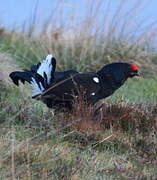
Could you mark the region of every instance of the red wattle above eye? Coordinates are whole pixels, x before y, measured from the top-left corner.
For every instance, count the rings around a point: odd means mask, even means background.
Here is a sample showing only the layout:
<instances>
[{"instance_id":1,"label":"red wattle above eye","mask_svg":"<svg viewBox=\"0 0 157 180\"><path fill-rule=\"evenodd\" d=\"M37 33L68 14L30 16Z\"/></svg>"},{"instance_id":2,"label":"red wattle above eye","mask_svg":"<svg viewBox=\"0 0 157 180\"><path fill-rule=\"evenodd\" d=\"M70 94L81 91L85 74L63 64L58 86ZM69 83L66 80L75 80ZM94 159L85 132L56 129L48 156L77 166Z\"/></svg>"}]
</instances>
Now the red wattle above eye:
<instances>
[{"instance_id":1,"label":"red wattle above eye","mask_svg":"<svg viewBox=\"0 0 157 180\"><path fill-rule=\"evenodd\" d=\"M131 64L130 67L132 70L138 70L139 69L137 65L133 64Z\"/></svg>"}]
</instances>

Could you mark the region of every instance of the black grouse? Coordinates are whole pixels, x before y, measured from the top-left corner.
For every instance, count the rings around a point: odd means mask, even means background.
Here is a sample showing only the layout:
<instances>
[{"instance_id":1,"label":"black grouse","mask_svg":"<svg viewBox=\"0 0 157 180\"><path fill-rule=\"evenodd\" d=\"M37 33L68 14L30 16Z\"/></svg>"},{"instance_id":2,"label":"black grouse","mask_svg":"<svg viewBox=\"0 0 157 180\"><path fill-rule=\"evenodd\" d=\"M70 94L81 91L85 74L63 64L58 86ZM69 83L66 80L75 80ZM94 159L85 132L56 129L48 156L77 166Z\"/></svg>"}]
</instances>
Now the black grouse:
<instances>
[{"instance_id":1,"label":"black grouse","mask_svg":"<svg viewBox=\"0 0 157 180\"><path fill-rule=\"evenodd\" d=\"M139 69L137 65L133 64L118 62L120 63L113 63L106 65L101 69L97 72L80 73L74 70L70 70L62 72L55 72L56 64L56 60L52 55L48 55L46 59L41 63L32 66L30 70L26 70L22 72L17 71L10 74L10 77L17 86L20 79L23 83L26 81L30 83L32 88L32 98L36 98L42 100L48 107L56 109L68 108L71 109L75 97L79 96L81 91L86 99L87 103L91 104L95 104L97 102L101 99L105 98L113 94L118 88L122 86L127 79L139 75Z\"/></svg>"}]
</instances>

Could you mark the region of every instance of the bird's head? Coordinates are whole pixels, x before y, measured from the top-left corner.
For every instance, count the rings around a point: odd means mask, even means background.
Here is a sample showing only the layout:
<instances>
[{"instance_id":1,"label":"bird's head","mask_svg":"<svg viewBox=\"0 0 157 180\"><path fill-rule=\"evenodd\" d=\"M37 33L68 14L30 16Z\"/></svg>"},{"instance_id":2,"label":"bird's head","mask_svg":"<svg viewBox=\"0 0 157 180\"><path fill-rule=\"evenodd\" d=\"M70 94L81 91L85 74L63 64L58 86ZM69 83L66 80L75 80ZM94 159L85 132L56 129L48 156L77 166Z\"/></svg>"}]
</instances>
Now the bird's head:
<instances>
[{"instance_id":1,"label":"bird's head","mask_svg":"<svg viewBox=\"0 0 157 180\"><path fill-rule=\"evenodd\" d=\"M135 76L140 76L139 67L137 65L133 64L129 64L128 70L127 74L128 78L131 78Z\"/></svg>"},{"instance_id":2,"label":"bird's head","mask_svg":"<svg viewBox=\"0 0 157 180\"><path fill-rule=\"evenodd\" d=\"M107 79L110 80L110 79L114 81L117 86L121 86L128 78L131 78L135 76L139 76L139 70L138 66L134 64L125 63L119 62L121 63L113 63L106 65L101 69L97 73L102 77L100 78L105 78L107 81Z\"/></svg>"}]
</instances>

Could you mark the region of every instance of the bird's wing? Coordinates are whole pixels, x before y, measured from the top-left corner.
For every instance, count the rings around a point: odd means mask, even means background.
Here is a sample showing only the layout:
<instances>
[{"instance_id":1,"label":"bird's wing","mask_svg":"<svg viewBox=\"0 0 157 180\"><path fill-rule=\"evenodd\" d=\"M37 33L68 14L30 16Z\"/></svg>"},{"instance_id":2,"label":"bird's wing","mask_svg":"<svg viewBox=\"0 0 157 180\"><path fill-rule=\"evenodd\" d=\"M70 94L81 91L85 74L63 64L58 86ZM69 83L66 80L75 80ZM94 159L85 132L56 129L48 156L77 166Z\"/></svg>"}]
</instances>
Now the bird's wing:
<instances>
[{"instance_id":1,"label":"bird's wing","mask_svg":"<svg viewBox=\"0 0 157 180\"><path fill-rule=\"evenodd\" d=\"M44 92L40 95L44 98L55 99L63 101L70 101L75 97L73 96L78 96L80 91L82 92L82 90L86 92L85 93L88 99L91 96L93 96L98 92L100 88L99 79L95 73L77 73L77 74L69 78L62 81L60 81L49 88Z\"/></svg>"},{"instance_id":2,"label":"bird's wing","mask_svg":"<svg viewBox=\"0 0 157 180\"><path fill-rule=\"evenodd\" d=\"M58 72L54 72L54 78L56 82L58 82L66 79L72 76L73 75L77 74L78 72L74 70L66 70L68 71Z\"/></svg>"}]
</instances>

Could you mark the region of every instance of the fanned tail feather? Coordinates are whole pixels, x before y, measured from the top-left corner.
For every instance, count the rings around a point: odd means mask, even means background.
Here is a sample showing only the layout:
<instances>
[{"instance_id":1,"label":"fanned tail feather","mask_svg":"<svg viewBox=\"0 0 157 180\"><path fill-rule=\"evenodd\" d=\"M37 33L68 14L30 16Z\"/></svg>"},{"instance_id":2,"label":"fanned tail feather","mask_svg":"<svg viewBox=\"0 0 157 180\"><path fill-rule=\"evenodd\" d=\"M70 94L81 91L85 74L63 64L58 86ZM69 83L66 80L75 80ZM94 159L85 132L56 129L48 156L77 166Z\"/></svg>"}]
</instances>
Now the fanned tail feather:
<instances>
[{"instance_id":1,"label":"fanned tail feather","mask_svg":"<svg viewBox=\"0 0 157 180\"><path fill-rule=\"evenodd\" d=\"M51 55L48 55L45 60L43 60L39 67L37 71L37 73L43 77L46 82L44 82L48 85L49 85L54 77L54 74L56 66L56 62L55 58Z\"/></svg>"},{"instance_id":2,"label":"fanned tail feather","mask_svg":"<svg viewBox=\"0 0 157 180\"><path fill-rule=\"evenodd\" d=\"M10 73L9 77L11 78L14 83L14 84L18 86L19 85L19 81L21 81L24 85L25 81L26 81L30 83L31 83L31 79L33 75L33 73L29 71L22 72L18 71L16 71L11 73Z\"/></svg>"},{"instance_id":3,"label":"fanned tail feather","mask_svg":"<svg viewBox=\"0 0 157 180\"><path fill-rule=\"evenodd\" d=\"M56 66L56 62L55 58L51 55L48 55L45 60L42 61L42 62L32 66L30 71L28 70L23 71L25 72L21 72L19 71L13 72L9 75L13 82L18 86L20 80L23 84L26 81L31 84L32 90L32 96L33 98L42 93L45 89L49 87L54 78L54 74Z\"/></svg>"}]
</instances>

